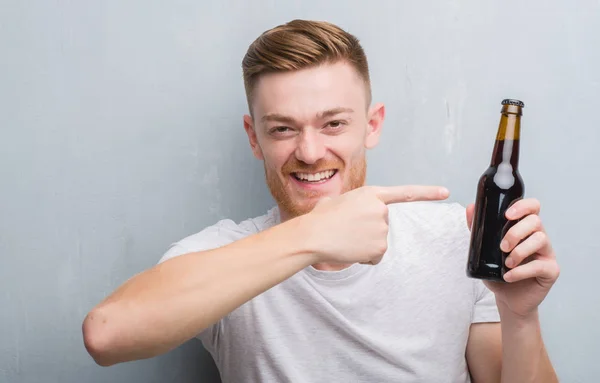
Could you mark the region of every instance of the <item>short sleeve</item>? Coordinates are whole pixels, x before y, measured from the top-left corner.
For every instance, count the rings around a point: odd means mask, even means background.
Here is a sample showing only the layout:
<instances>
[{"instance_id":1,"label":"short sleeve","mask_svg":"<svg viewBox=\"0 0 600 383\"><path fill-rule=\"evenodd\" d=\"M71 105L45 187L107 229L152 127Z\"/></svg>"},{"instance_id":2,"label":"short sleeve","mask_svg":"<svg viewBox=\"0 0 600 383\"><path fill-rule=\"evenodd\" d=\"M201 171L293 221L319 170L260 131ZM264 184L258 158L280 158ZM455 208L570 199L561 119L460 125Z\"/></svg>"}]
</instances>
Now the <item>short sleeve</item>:
<instances>
[{"instance_id":1,"label":"short sleeve","mask_svg":"<svg viewBox=\"0 0 600 383\"><path fill-rule=\"evenodd\" d=\"M485 285L481 280L475 280L475 302L472 320L472 323L495 322L499 322L500 318L496 302L494 293L490 290Z\"/></svg>"},{"instance_id":2,"label":"short sleeve","mask_svg":"<svg viewBox=\"0 0 600 383\"><path fill-rule=\"evenodd\" d=\"M187 253L194 252L191 250L189 250L180 244L176 243L171 245L171 246L167 251L160 259L157 264L160 264L168 260Z\"/></svg>"},{"instance_id":3,"label":"short sleeve","mask_svg":"<svg viewBox=\"0 0 600 383\"><path fill-rule=\"evenodd\" d=\"M157 263L160 264L169 260L188 253L204 251L215 249L226 245L232 242L236 239L228 230L223 230L223 226L232 224L226 221L222 221L217 224L207 228L198 233L185 238L178 242L173 243ZM221 321L218 322L204 330L196 336L202 343L205 348L213 355L216 348L217 338L221 325Z\"/></svg>"},{"instance_id":4,"label":"short sleeve","mask_svg":"<svg viewBox=\"0 0 600 383\"><path fill-rule=\"evenodd\" d=\"M195 234L189 236L171 245L165 254L161 258L158 263L162 263L168 260L187 253L205 251L215 249L223 246L234 241L237 238L232 238L231 233L227 230L223 230L223 228L227 229L227 226L234 224L228 220L223 220L212 226L210 226Z\"/></svg>"}]
</instances>

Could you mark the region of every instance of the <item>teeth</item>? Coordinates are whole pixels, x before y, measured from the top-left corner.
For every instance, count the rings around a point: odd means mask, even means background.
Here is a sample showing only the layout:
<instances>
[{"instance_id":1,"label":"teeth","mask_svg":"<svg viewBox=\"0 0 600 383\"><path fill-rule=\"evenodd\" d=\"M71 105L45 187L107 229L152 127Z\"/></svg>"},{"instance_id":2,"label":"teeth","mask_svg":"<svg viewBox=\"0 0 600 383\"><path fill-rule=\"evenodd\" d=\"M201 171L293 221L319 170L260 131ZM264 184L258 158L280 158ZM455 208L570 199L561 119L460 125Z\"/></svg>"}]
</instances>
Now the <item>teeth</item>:
<instances>
[{"instance_id":1,"label":"teeth","mask_svg":"<svg viewBox=\"0 0 600 383\"><path fill-rule=\"evenodd\" d=\"M334 170L328 170L321 172L312 174L308 173L295 173L295 174L298 179L307 181L312 182L317 182L326 179L331 178L335 172Z\"/></svg>"}]
</instances>

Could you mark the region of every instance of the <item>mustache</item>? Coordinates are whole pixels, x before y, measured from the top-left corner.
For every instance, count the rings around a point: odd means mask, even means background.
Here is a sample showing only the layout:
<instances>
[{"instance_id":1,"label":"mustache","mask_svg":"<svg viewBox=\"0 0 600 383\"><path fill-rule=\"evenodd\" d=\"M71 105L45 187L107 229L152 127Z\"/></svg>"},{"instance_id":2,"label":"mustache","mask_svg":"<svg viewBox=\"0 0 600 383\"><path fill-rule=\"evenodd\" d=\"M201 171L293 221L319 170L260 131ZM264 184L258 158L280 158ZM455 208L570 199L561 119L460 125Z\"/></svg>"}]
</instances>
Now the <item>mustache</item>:
<instances>
[{"instance_id":1,"label":"mustache","mask_svg":"<svg viewBox=\"0 0 600 383\"><path fill-rule=\"evenodd\" d=\"M327 170L334 169L340 169L343 167L343 163L339 160L320 160L314 164L307 164L303 162L296 160L292 160L287 162L286 162L282 168L282 172L286 174L301 172L306 173L316 173Z\"/></svg>"}]
</instances>

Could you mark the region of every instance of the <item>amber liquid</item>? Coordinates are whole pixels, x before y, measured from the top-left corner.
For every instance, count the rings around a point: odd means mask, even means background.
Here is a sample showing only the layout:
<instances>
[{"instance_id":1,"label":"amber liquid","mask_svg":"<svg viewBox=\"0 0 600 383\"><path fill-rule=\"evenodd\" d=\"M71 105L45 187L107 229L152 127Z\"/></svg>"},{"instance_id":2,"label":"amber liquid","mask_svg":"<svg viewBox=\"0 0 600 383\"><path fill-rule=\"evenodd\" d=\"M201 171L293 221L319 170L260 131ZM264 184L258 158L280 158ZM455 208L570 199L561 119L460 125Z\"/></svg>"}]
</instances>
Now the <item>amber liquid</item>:
<instances>
[{"instance_id":1,"label":"amber liquid","mask_svg":"<svg viewBox=\"0 0 600 383\"><path fill-rule=\"evenodd\" d=\"M467 269L468 277L504 282L504 274L509 270L505 265L505 261L508 254L501 251L500 244L506 233L516 222L507 220L505 214L510 206L524 196L524 185L518 170L519 140L507 139L496 141L491 165L481 177L478 184Z\"/></svg>"}]
</instances>

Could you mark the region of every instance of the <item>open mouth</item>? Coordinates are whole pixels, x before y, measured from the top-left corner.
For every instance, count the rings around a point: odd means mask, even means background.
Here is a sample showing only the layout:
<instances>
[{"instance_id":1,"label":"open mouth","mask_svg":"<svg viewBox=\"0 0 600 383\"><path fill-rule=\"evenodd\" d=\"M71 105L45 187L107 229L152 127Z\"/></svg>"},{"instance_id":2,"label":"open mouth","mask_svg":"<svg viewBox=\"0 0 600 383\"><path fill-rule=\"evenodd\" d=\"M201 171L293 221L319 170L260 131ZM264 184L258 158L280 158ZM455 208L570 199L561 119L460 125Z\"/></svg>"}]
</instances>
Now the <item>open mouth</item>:
<instances>
[{"instance_id":1,"label":"open mouth","mask_svg":"<svg viewBox=\"0 0 600 383\"><path fill-rule=\"evenodd\" d=\"M333 170L326 170L321 172L315 173L305 173L297 172L291 174L297 180L305 183L316 184L325 182L331 178L337 173L337 169Z\"/></svg>"}]
</instances>

